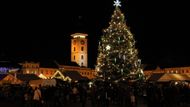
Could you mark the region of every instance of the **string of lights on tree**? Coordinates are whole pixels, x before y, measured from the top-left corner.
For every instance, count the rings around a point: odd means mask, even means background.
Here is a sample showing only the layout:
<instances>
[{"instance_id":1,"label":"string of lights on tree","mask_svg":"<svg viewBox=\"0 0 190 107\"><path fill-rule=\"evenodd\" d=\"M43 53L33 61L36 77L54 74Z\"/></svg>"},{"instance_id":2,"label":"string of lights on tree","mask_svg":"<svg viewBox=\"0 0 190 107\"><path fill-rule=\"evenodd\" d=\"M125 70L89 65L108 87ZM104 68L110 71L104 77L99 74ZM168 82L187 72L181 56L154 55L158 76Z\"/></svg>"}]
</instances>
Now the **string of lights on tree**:
<instances>
[{"instance_id":1,"label":"string of lights on tree","mask_svg":"<svg viewBox=\"0 0 190 107\"><path fill-rule=\"evenodd\" d=\"M118 0L114 1L114 3L115 9L111 18L111 20L109 23L109 27L103 30L103 34L99 43L98 51L97 64L96 68L99 77L103 77L105 79L116 79L126 77L134 77L130 79L139 79L143 77L143 73L141 67L141 61L138 57L138 51L135 47L135 42L136 42L126 23L124 14L121 11L119 7L121 6L120 2L121 1Z\"/></svg>"}]
</instances>

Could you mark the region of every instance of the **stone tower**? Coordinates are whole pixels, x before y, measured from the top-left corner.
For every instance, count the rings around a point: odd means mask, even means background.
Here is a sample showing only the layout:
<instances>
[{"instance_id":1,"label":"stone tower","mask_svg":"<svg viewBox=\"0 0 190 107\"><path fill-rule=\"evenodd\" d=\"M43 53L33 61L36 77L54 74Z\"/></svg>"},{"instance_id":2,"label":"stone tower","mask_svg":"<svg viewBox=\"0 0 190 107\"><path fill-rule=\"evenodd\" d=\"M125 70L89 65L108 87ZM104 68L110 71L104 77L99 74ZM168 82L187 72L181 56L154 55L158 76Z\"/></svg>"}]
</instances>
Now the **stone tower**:
<instances>
[{"instance_id":1,"label":"stone tower","mask_svg":"<svg viewBox=\"0 0 190 107\"><path fill-rule=\"evenodd\" d=\"M79 66L82 66L87 67L88 65L88 56L86 55L88 55L87 51L88 53L87 48L88 44L87 43L87 38L85 38L89 35L82 33L75 33L70 36L72 36L71 43L71 60L72 62L76 62Z\"/></svg>"}]
</instances>

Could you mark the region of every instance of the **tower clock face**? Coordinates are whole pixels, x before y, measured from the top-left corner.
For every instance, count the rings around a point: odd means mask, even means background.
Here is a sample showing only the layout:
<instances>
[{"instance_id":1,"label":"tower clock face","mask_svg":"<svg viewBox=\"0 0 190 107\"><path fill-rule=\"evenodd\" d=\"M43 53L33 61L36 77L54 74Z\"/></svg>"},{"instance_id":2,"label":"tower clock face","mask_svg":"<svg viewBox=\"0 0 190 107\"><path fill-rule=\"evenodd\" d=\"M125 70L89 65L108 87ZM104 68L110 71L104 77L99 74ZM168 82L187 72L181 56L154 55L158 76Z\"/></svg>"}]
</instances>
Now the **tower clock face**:
<instances>
[{"instance_id":1,"label":"tower clock face","mask_svg":"<svg viewBox=\"0 0 190 107\"><path fill-rule=\"evenodd\" d=\"M84 45L85 43L85 41L83 40L81 40L81 44Z\"/></svg>"}]
</instances>

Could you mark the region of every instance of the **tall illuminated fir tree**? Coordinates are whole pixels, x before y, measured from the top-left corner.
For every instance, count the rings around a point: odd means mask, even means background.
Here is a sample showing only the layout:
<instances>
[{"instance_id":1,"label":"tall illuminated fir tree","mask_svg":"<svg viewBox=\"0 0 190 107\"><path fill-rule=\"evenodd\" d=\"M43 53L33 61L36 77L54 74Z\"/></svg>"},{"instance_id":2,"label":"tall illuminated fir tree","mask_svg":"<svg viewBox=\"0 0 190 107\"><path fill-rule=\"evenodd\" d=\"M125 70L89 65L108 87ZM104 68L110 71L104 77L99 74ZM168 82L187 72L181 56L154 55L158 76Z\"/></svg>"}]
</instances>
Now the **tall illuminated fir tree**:
<instances>
[{"instance_id":1,"label":"tall illuminated fir tree","mask_svg":"<svg viewBox=\"0 0 190 107\"><path fill-rule=\"evenodd\" d=\"M97 64L96 68L99 77L103 77L104 79L115 80L123 78L136 79L140 79L143 77L143 73L141 67L141 61L138 57L138 51L135 47L135 40L126 23L124 14L121 11L119 7L121 6L119 0L115 0L114 3L115 9L111 18L111 20L109 23L109 27L103 30L103 35L99 43L98 51Z\"/></svg>"}]
</instances>

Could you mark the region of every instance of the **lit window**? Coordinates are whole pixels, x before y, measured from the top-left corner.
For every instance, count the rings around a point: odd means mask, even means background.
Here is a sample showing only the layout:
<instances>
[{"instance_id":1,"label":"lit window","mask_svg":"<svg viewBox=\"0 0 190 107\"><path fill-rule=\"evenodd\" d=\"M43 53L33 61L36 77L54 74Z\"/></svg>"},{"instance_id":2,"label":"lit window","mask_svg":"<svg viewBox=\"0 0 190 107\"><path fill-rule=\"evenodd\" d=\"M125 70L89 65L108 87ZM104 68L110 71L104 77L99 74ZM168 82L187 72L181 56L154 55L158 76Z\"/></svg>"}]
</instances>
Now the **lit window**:
<instances>
[{"instance_id":1,"label":"lit window","mask_svg":"<svg viewBox=\"0 0 190 107\"><path fill-rule=\"evenodd\" d=\"M73 44L75 45L76 44L76 40L74 40Z\"/></svg>"},{"instance_id":2,"label":"lit window","mask_svg":"<svg viewBox=\"0 0 190 107\"><path fill-rule=\"evenodd\" d=\"M28 74L31 72L28 70L25 72Z\"/></svg>"},{"instance_id":3,"label":"lit window","mask_svg":"<svg viewBox=\"0 0 190 107\"><path fill-rule=\"evenodd\" d=\"M176 72L177 73L178 73L177 69Z\"/></svg>"}]
</instances>

